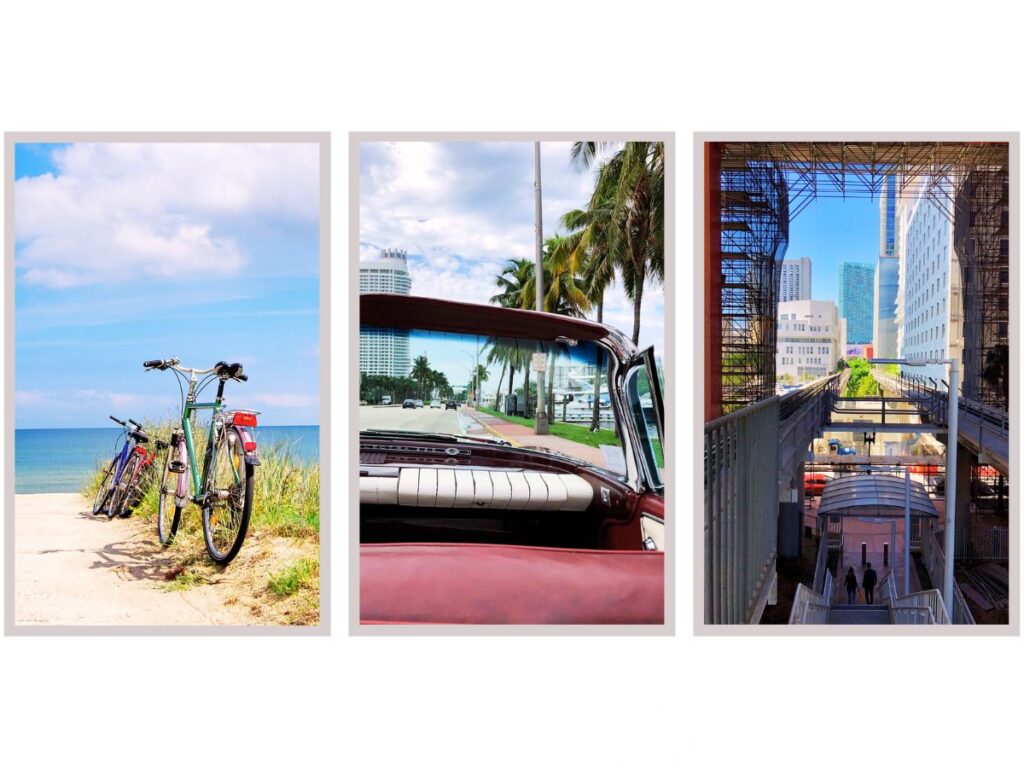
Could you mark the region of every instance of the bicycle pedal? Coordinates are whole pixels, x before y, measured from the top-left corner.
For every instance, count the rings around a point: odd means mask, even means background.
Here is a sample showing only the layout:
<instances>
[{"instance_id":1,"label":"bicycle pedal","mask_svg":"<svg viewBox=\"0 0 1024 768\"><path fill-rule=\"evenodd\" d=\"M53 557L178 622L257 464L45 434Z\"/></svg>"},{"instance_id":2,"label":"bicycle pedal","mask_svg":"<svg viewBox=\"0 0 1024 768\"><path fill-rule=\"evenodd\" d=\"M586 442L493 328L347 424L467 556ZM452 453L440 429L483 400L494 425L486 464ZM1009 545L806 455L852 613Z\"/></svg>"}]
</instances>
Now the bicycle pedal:
<instances>
[{"instance_id":1,"label":"bicycle pedal","mask_svg":"<svg viewBox=\"0 0 1024 768\"><path fill-rule=\"evenodd\" d=\"M185 472L187 467L185 463L180 461L171 461L168 465L168 470L173 473L180 474Z\"/></svg>"}]
</instances>

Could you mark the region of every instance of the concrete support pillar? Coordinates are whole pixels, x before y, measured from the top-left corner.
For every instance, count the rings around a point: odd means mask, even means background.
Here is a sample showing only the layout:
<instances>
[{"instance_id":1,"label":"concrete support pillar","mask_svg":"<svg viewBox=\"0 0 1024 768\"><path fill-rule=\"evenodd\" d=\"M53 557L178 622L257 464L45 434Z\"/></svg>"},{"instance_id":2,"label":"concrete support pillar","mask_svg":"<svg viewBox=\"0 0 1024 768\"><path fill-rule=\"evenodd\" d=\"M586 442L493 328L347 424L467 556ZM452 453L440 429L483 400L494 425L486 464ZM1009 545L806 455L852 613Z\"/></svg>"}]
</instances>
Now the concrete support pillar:
<instances>
[{"instance_id":1,"label":"concrete support pillar","mask_svg":"<svg viewBox=\"0 0 1024 768\"><path fill-rule=\"evenodd\" d=\"M966 543L970 525L970 518L969 511L973 489L970 481L972 469L977 466L977 454L957 443L957 506L955 518L956 530L956 541Z\"/></svg>"},{"instance_id":2,"label":"concrete support pillar","mask_svg":"<svg viewBox=\"0 0 1024 768\"><path fill-rule=\"evenodd\" d=\"M722 415L722 264L721 241L721 150L717 143L707 142L704 146L704 356L704 405L705 421L710 421Z\"/></svg>"}]
</instances>

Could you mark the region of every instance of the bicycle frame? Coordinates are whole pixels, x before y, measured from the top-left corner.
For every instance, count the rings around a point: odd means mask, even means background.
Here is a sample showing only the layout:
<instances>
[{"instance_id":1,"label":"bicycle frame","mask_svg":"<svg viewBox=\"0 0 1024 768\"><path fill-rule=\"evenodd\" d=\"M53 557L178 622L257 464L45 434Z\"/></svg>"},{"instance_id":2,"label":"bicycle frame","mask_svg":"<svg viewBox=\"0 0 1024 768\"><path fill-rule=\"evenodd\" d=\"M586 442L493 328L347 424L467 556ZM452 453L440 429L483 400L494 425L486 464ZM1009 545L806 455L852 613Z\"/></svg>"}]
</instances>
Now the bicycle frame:
<instances>
[{"instance_id":1,"label":"bicycle frame","mask_svg":"<svg viewBox=\"0 0 1024 768\"><path fill-rule=\"evenodd\" d=\"M187 469L179 475L176 493L179 503L190 501L201 505L206 502L206 490L211 472L216 467L217 451L216 439L218 427L225 426L223 416L226 410L223 398L225 379L219 381L215 399L210 402L197 402L200 389L197 374L209 373L188 368L189 372L189 390L184 400L180 422L184 444L178 443L178 458ZM209 410L213 412L208 431L207 444L202 468L200 472L192 425L195 413L202 410ZM251 464L258 464L255 439L249 436L241 427L231 424L229 428L234 429L243 442L245 461ZM241 468L231 462L231 469L235 483L242 479ZM183 450L187 456L187 462L182 454Z\"/></svg>"}]
</instances>

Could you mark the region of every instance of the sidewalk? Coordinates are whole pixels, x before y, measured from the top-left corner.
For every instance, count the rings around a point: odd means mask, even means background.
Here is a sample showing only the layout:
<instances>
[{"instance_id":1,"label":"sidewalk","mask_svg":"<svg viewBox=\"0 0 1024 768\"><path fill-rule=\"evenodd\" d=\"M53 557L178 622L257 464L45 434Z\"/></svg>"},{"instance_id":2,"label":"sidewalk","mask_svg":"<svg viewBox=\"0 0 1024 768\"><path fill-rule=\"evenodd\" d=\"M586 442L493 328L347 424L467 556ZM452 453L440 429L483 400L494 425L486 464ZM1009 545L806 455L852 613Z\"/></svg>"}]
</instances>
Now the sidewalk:
<instances>
[{"instance_id":1,"label":"sidewalk","mask_svg":"<svg viewBox=\"0 0 1024 768\"><path fill-rule=\"evenodd\" d=\"M495 416L479 412L467 405L462 411L480 424L479 429L470 429L466 432L471 435L491 435L508 441L518 447L547 449L571 456L603 468L607 466L600 448L586 445L553 435L536 435L531 427L509 422Z\"/></svg>"}]
</instances>

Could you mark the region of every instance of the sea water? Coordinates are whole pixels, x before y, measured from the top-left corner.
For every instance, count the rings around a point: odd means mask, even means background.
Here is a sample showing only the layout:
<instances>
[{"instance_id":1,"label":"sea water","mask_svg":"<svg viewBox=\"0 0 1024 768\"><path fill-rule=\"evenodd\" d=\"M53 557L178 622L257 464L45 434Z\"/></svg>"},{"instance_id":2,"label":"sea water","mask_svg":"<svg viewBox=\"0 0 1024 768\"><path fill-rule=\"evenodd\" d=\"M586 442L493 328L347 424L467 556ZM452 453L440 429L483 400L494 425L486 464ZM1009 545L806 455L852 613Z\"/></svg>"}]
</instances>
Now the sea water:
<instances>
[{"instance_id":1,"label":"sea water","mask_svg":"<svg viewBox=\"0 0 1024 768\"><path fill-rule=\"evenodd\" d=\"M82 428L78 429L15 429L15 493L51 493L80 491L97 469L107 464L120 449L123 432L120 428ZM257 431L257 440L262 445L285 443L294 459L302 464L316 464L319 460L319 426L260 426Z\"/></svg>"}]
</instances>

